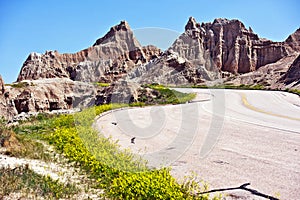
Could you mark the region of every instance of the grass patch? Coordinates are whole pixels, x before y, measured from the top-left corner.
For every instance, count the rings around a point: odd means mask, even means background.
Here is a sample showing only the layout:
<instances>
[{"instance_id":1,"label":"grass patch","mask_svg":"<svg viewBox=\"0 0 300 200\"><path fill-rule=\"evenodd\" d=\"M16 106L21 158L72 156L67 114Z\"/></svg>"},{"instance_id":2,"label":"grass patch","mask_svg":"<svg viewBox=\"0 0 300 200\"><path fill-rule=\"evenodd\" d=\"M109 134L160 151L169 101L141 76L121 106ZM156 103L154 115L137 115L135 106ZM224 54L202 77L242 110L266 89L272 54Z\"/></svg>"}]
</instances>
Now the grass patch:
<instances>
[{"instance_id":1,"label":"grass patch","mask_svg":"<svg viewBox=\"0 0 300 200\"><path fill-rule=\"evenodd\" d=\"M81 191L73 185L69 184L63 184L58 182L58 180L52 180L50 177L37 174L26 166L21 166L13 169L0 168L0 199L12 193L21 193L21 196L26 198L27 197L34 199L38 197L43 197L47 199L69 198Z\"/></svg>"},{"instance_id":2,"label":"grass patch","mask_svg":"<svg viewBox=\"0 0 300 200\"><path fill-rule=\"evenodd\" d=\"M5 154L11 156L21 158L37 159L47 161L52 161L52 159L49 153L47 153L45 148L43 144L29 138L25 135L16 134L12 129L6 127L3 123L5 121L2 121L2 125L0 125L0 145L1 147L5 147Z\"/></svg>"},{"instance_id":3,"label":"grass patch","mask_svg":"<svg viewBox=\"0 0 300 200\"><path fill-rule=\"evenodd\" d=\"M147 104L177 104L184 103L193 99L196 97L196 94L192 93L185 93L179 92L175 90L170 89L165 86L157 84L146 84L141 86L144 88L145 88L145 90L141 93L146 92L146 87L147 88L150 88L156 91L153 98L149 97L150 96L145 94L141 96L140 96L138 100L141 102L145 102Z\"/></svg>"},{"instance_id":4,"label":"grass patch","mask_svg":"<svg viewBox=\"0 0 300 200\"><path fill-rule=\"evenodd\" d=\"M99 82L95 82L94 84L100 87L106 87L110 86L110 83Z\"/></svg>"},{"instance_id":5,"label":"grass patch","mask_svg":"<svg viewBox=\"0 0 300 200\"><path fill-rule=\"evenodd\" d=\"M266 88L262 85L244 85L246 84L237 85L226 84L222 85L209 86L205 85L195 85L190 87L195 88L213 89L235 89L252 90L265 90Z\"/></svg>"},{"instance_id":6,"label":"grass patch","mask_svg":"<svg viewBox=\"0 0 300 200\"><path fill-rule=\"evenodd\" d=\"M53 161L53 159L52 157L47 151L42 143L29 139L24 136L18 135L16 135L19 144L18 146L14 146L7 149L6 154L10 156L22 158L36 159L46 161Z\"/></svg>"},{"instance_id":7,"label":"grass patch","mask_svg":"<svg viewBox=\"0 0 300 200\"><path fill-rule=\"evenodd\" d=\"M291 93L296 94L300 96L300 90L296 89L287 89L286 91Z\"/></svg>"},{"instance_id":8,"label":"grass patch","mask_svg":"<svg viewBox=\"0 0 300 200\"><path fill-rule=\"evenodd\" d=\"M34 86L34 84L33 83L29 84L28 82L17 82L15 83L9 84L5 84L6 86L10 86L14 88L24 88L30 86Z\"/></svg>"},{"instance_id":9,"label":"grass patch","mask_svg":"<svg viewBox=\"0 0 300 200\"><path fill-rule=\"evenodd\" d=\"M195 88L212 89L233 89L250 90L268 90L279 91L283 91L299 95L300 97L300 90L298 89L290 89L288 88L284 90L276 89L271 89L267 88L263 85L258 84L254 85L247 85L243 84L239 85L223 84L225 85L219 85L211 86L203 85L185 86L188 88Z\"/></svg>"}]
</instances>

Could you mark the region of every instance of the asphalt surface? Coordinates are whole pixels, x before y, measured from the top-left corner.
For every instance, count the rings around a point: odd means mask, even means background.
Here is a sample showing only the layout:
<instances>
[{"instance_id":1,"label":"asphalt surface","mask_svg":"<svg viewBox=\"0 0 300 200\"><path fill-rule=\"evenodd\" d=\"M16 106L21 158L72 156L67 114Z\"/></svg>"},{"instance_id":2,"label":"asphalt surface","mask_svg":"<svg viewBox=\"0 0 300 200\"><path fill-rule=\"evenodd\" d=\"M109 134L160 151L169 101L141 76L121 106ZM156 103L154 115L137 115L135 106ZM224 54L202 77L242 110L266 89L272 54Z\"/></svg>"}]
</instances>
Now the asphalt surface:
<instances>
[{"instance_id":1,"label":"asphalt surface","mask_svg":"<svg viewBox=\"0 0 300 200\"><path fill-rule=\"evenodd\" d=\"M185 104L126 109L110 112L98 118L94 125L104 135L118 141L122 148L129 148L136 154L140 155L149 161L149 166L157 168L165 166L172 166L171 173L180 181L187 175L195 173L198 180L203 180L209 183L210 189L237 187L245 183L252 183L247 188L255 189L260 193L282 199L300 199L300 100L299 96L285 92L269 91L206 89L176 89L183 92L197 92L197 97L192 102ZM266 199L244 190L230 190L226 192L226 199ZM133 144L130 140L135 137Z\"/></svg>"}]
</instances>

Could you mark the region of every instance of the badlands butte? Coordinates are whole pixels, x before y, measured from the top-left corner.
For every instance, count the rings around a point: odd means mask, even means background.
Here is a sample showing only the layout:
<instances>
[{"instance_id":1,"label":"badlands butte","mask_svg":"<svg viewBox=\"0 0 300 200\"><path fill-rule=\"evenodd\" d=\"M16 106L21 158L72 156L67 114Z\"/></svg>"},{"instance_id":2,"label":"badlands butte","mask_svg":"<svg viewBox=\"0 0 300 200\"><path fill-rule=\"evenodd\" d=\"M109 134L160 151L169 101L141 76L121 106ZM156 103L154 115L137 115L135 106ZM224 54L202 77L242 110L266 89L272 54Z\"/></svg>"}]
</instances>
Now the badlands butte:
<instances>
[{"instance_id":1,"label":"badlands butte","mask_svg":"<svg viewBox=\"0 0 300 200\"><path fill-rule=\"evenodd\" d=\"M300 90L300 29L298 29L282 42L275 42L258 36L250 27L248 29L240 20L217 19L208 23L199 23L191 16L185 26L185 32L181 34L167 50L163 51L153 45L143 46L139 43L129 25L126 21L122 21L117 25L111 28L106 35L99 39L90 47L75 53L60 53L56 51L47 51L43 54L37 53L30 53L23 65L16 81L11 84L5 84L0 76L0 114L8 120L14 120L18 116L28 113L46 112L58 110L66 110L116 101L125 103L138 101L139 97L146 92L141 89L141 85L147 83L157 83L175 86L218 86L222 85L258 87L266 89L285 90ZM146 95L150 98L155 96L155 92L148 88Z\"/></svg>"}]
</instances>

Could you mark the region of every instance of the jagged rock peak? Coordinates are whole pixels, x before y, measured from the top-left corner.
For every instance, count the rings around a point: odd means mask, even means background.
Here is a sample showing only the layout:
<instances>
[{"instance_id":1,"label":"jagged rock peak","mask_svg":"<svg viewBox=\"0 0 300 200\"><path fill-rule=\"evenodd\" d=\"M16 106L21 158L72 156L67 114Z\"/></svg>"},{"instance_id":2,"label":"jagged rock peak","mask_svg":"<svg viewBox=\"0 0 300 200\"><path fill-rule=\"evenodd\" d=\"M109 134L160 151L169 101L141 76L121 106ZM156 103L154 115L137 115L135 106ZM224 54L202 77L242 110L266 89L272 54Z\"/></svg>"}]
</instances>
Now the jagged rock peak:
<instances>
[{"instance_id":1,"label":"jagged rock peak","mask_svg":"<svg viewBox=\"0 0 300 200\"><path fill-rule=\"evenodd\" d=\"M298 28L295 32L288 37L285 41L292 49L296 51L300 51L300 28Z\"/></svg>"},{"instance_id":2,"label":"jagged rock peak","mask_svg":"<svg viewBox=\"0 0 300 200\"><path fill-rule=\"evenodd\" d=\"M200 26L199 23L198 25L194 17L189 17L189 19L185 27L185 31L195 29Z\"/></svg>"},{"instance_id":3,"label":"jagged rock peak","mask_svg":"<svg viewBox=\"0 0 300 200\"><path fill-rule=\"evenodd\" d=\"M230 29L236 33L245 33L254 37L258 40L258 37L249 26L249 31L242 22L236 19L232 19L220 18L215 19L213 22L201 23L201 24L196 21L194 17L190 17L185 27L185 31L188 32L193 35L193 38L198 38L195 36L199 34L195 33L198 32L204 35L207 31L211 32L212 31L214 32L220 29L227 27L227 29Z\"/></svg>"},{"instance_id":4,"label":"jagged rock peak","mask_svg":"<svg viewBox=\"0 0 300 200\"><path fill-rule=\"evenodd\" d=\"M117 32L122 31L129 31L127 32L132 33L132 31L128 23L129 22L122 20L124 21L121 21L118 25L111 27L110 31L103 37L98 39L93 46L99 45L106 41L110 38L114 36Z\"/></svg>"},{"instance_id":5,"label":"jagged rock peak","mask_svg":"<svg viewBox=\"0 0 300 200\"><path fill-rule=\"evenodd\" d=\"M295 41L299 42L300 40L300 28L299 28L285 40L287 41L285 42L294 42L292 41L297 42Z\"/></svg>"},{"instance_id":6,"label":"jagged rock peak","mask_svg":"<svg viewBox=\"0 0 300 200\"><path fill-rule=\"evenodd\" d=\"M244 24L240 21L236 19L232 19L230 20L226 18L216 18L213 22L213 24L219 24L223 25L227 24L236 23L240 24L241 26L245 28Z\"/></svg>"},{"instance_id":7,"label":"jagged rock peak","mask_svg":"<svg viewBox=\"0 0 300 200\"><path fill-rule=\"evenodd\" d=\"M204 56L206 51L210 53L208 55L218 70L231 72L232 73L246 73L257 69L267 64L273 63L297 50L300 46L297 42L293 42L298 38L297 32L291 36L289 46L287 46L283 43L278 43L265 39L259 38L257 34L256 35L250 27L249 31L242 22L236 19L217 18L213 22L203 23L199 24L193 17L190 17L186 26L185 25L186 32L179 37L171 47L174 51L178 52L180 56L190 61L195 65L199 66L205 64L204 60L209 60ZM210 70L215 67L209 63L206 63L206 67ZM185 50L187 45L189 50Z\"/></svg>"}]
</instances>

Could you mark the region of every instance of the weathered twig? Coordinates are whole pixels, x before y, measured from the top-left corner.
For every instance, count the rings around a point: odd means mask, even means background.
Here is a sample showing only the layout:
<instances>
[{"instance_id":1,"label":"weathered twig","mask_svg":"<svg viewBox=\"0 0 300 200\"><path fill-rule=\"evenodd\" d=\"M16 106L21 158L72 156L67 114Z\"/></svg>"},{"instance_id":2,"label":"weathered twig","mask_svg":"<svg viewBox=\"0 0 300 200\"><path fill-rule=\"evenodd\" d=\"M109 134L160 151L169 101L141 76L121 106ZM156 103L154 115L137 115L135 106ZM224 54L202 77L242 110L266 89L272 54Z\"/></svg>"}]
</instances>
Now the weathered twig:
<instances>
[{"instance_id":1,"label":"weathered twig","mask_svg":"<svg viewBox=\"0 0 300 200\"><path fill-rule=\"evenodd\" d=\"M252 189L248 188L245 188L251 184L249 183L245 183L238 187L226 188L218 189L214 189L212 190L199 193L197 194L205 194L210 193L223 191L234 190L240 189L248 191L255 195L259 196L272 200L279 200L279 199L262 193L257 191L257 190Z\"/></svg>"}]
</instances>

